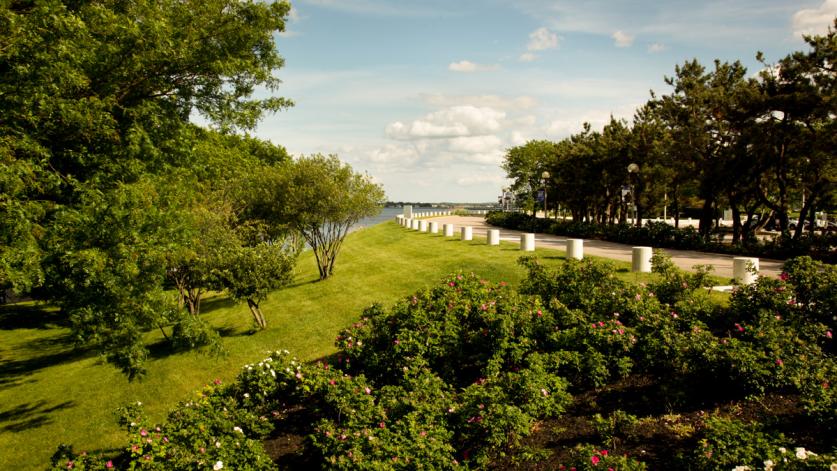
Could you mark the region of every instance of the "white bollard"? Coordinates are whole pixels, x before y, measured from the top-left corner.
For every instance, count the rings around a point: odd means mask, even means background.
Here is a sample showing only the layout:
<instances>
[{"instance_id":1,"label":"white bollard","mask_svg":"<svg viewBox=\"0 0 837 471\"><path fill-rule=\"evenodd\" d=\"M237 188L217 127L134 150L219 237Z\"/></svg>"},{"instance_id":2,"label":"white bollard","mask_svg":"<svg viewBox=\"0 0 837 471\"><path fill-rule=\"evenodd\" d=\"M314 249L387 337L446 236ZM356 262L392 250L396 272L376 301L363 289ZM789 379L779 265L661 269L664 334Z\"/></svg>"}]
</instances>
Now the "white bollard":
<instances>
[{"instance_id":1,"label":"white bollard","mask_svg":"<svg viewBox=\"0 0 837 471\"><path fill-rule=\"evenodd\" d=\"M427 232L428 228L428 222L425 220L420 220L419 223L419 230L422 232Z\"/></svg>"},{"instance_id":2,"label":"white bollard","mask_svg":"<svg viewBox=\"0 0 837 471\"><path fill-rule=\"evenodd\" d=\"M411 229L414 230L418 230L419 228L419 220L417 219L412 219L411 225Z\"/></svg>"},{"instance_id":3,"label":"white bollard","mask_svg":"<svg viewBox=\"0 0 837 471\"><path fill-rule=\"evenodd\" d=\"M405 205L402 207L404 216L408 219L412 219L413 217L413 210L412 205Z\"/></svg>"},{"instance_id":4,"label":"white bollard","mask_svg":"<svg viewBox=\"0 0 837 471\"><path fill-rule=\"evenodd\" d=\"M430 221L432 222L429 222L429 232L435 234L439 233L439 227L438 222L434 221Z\"/></svg>"},{"instance_id":5,"label":"white bollard","mask_svg":"<svg viewBox=\"0 0 837 471\"><path fill-rule=\"evenodd\" d=\"M733 257L733 277L735 282L744 285L749 285L754 283L758 277L759 265L759 259L752 257ZM751 266L754 271L751 271Z\"/></svg>"},{"instance_id":6,"label":"white bollard","mask_svg":"<svg viewBox=\"0 0 837 471\"><path fill-rule=\"evenodd\" d=\"M652 259L652 247L641 246L632 248L632 272L650 273L652 270L651 257Z\"/></svg>"},{"instance_id":7,"label":"white bollard","mask_svg":"<svg viewBox=\"0 0 837 471\"><path fill-rule=\"evenodd\" d=\"M449 223L448 224L444 224L443 228L444 230L444 236L447 237L453 237L454 233L454 225Z\"/></svg>"},{"instance_id":8,"label":"white bollard","mask_svg":"<svg viewBox=\"0 0 837 471\"><path fill-rule=\"evenodd\" d=\"M535 233L525 233L520 235L520 249L523 251L535 251Z\"/></svg>"},{"instance_id":9,"label":"white bollard","mask_svg":"<svg viewBox=\"0 0 837 471\"><path fill-rule=\"evenodd\" d=\"M403 227L409 228L411 225L411 219L409 218L404 218L402 224Z\"/></svg>"},{"instance_id":10,"label":"white bollard","mask_svg":"<svg viewBox=\"0 0 837 471\"><path fill-rule=\"evenodd\" d=\"M487 235L487 244L490 245L499 245L500 241L500 231L497 229L489 229Z\"/></svg>"},{"instance_id":11,"label":"white bollard","mask_svg":"<svg viewBox=\"0 0 837 471\"><path fill-rule=\"evenodd\" d=\"M566 258L573 258L577 260L583 259L583 247L584 239L567 239L566 248Z\"/></svg>"},{"instance_id":12,"label":"white bollard","mask_svg":"<svg viewBox=\"0 0 837 471\"><path fill-rule=\"evenodd\" d=\"M471 226L466 226L461 228L461 240L466 241L471 241L473 235Z\"/></svg>"}]
</instances>

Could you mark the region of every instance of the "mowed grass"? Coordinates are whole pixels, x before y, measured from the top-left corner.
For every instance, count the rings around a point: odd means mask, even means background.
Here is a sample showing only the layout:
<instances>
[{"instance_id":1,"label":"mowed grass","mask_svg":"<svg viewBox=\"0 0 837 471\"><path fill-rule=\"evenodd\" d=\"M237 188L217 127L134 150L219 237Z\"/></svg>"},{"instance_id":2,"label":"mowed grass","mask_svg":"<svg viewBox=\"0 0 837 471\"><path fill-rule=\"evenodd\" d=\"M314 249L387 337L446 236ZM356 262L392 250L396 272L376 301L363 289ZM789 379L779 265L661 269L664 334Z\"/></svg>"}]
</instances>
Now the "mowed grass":
<instances>
[{"instance_id":1,"label":"mowed grass","mask_svg":"<svg viewBox=\"0 0 837 471\"><path fill-rule=\"evenodd\" d=\"M146 378L132 383L93 352L73 348L71 335L55 310L31 305L0 307L0 469L43 469L59 443L72 443L76 450L99 451L116 450L125 445L125 433L116 426L114 410L131 401L141 401L154 421L161 421L175 404L190 397L195 390L217 378L226 383L233 380L243 365L263 358L267 352L282 348L305 360L312 360L334 352L333 340L340 330L358 319L364 308L378 301L388 306L414 291L437 284L443 276L460 270L474 273L493 281L506 281L517 287L526 271L516 263L521 254L516 243L503 242L500 247L487 246L483 238L468 242L453 238L407 230L390 221L348 235L331 279L319 282L311 252L301 256L294 285L274 293L261 305L268 322L268 329L254 333L248 308L219 295L203 301L202 315L223 334L226 356L213 357L193 352L171 353L158 332L149 332L147 342L153 347ZM535 252L546 264L558 264L563 258L563 251L540 249ZM629 263L614 262L621 276L630 281L645 281L648 276L629 273Z\"/></svg>"}]
</instances>

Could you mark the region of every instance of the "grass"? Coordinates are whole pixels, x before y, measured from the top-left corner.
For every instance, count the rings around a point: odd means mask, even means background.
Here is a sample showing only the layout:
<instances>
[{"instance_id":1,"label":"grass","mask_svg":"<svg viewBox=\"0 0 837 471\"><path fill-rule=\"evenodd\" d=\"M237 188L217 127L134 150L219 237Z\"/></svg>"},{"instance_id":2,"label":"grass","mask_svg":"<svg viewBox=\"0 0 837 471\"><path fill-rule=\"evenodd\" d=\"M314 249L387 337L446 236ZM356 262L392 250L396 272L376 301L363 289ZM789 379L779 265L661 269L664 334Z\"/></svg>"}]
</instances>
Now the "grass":
<instances>
[{"instance_id":1,"label":"grass","mask_svg":"<svg viewBox=\"0 0 837 471\"><path fill-rule=\"evenodd\" d=\"M221 295L203 301L203 316L223 334L227 354L218 358L196 353L174 353L169 351L158 332L149 332L147 342L153 347L146 379L131 383L114 368L104 363L96 353L73 347L71 333L55 310L30 304L0 307L0 469L43 469L59 443L72 443L76 450L99 451L113 450L125 445L125 434L115 425L114 409L131 401L142 401L152 418L161 421L177 402L188 398L193 391L217 377L226 383L234 379L242 365L262 358L267 351L283 347L302 359L312 360L334 352L333 339L342 328L358 319L363 309L376 301L388 304L415 291L435 284L444 275L460 270L473 272L487 279L518 285L526 271L516 263L521 254L516 243L503 242L499 247L486 246L484 239L465 242L453 238L407 230L390 221L351 234L343 246L332 279L320 282L310 252L300 259L295 285L275 293L261 305L269 328L253 333L250 314L245 305L234 304ZM630 263L614 262L620 276L629 281L645 281L649 276L630 273ZM549 265L563 260L563 251L539 249L534 253Z\"/></svg>"}]
</instances>

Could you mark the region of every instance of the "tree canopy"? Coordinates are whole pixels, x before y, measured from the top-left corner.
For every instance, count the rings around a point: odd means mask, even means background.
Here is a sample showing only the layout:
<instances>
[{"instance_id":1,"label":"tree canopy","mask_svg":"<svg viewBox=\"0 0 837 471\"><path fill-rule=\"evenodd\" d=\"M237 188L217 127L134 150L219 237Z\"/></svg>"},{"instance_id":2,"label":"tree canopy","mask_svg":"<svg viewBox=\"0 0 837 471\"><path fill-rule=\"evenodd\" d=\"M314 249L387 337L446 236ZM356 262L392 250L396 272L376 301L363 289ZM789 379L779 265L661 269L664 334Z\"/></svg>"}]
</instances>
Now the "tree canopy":
<instances>
[{"instance_id":1,"label":"tree canopy","mask_svg":"<svg viewBox=\"0 0 837 471\"><path fill-rule=\"evenodd\" d=\"M343 163L335 156L312 155L301 157L276 174L265 176L264 188L274 190L265 193L266 201L262 206L267 219L284 222L303 237L314 253L318 266L320 279L325 279L333 274L335 263L343 241L350 228L363 218L378 214L383 206L386 197L381 186L373 182L368 175L356 173L348 164Z\"/></svg>"},{"instance_id":2,"label":"tree canopy","mask_svg":"<svg viewBox=\"0 0 837 471\"><path fill-rule=\"evenodd\" d=\"M78 342L95 346L131 377L141 374L146 351L141 334L150 329L170 329L173 342L193 346L212 343L213 332L198 317L201 290L222 286L213 273L229 253L251 245L253 233L261 224L243 217L249 201L239 181L258 168L284 165L289 159L283 148L239 134L253 128L262 116L293 104L279 96L255 97L256 89L274 92L281 82L275 74L283 64L273 34L283 30L290 6L287 2L215 0L144 0L80 2L49 0L41 2L5 2L0 9L0 214L0 287L55 302L69 318ZM192 306L188 313L177 307L185 292ZM190 119L200 115L213 129L199 128ZM182 289L176 297L171 295L169 282Z\"/></svg>"},{"instance_id":3,"label":"tree canopy","mask_svg":"<svg viewBox=\"0 0 837 471\"><path fill-rule=\"evenodd\" d=\"M837 19L826 35L805 37L809 50L795 52L773 64L765 63L762 54L756 55L765 67L753 76L738 62L715 62L711 69L693 59L675 67L675 75L665 78L671 92L659 96L655 94L635 113L632 122L611 119L601 131L593 131L587 123L580 132L558 142L534 141L508 149L503 166L520 201L530 201L542 184L538 181L542 171L547 170L551 176L547 183L550 207L568 210L575 220L603 223L623 222L630 213L628 203L635 203L637 224L645 217L660 215L667 206L677 222L685 207L696 208L702 236L709 237L723 208L732 209L734 242L750 241L758 228L775 219L785 239L800 239L806 226L813 232L815 211L833 211L837 205L837 170L835 166L837 99L835 94L837 51ZM630 163L638 165L635 173L626 170Z\"/></svg>"}]
</instances>

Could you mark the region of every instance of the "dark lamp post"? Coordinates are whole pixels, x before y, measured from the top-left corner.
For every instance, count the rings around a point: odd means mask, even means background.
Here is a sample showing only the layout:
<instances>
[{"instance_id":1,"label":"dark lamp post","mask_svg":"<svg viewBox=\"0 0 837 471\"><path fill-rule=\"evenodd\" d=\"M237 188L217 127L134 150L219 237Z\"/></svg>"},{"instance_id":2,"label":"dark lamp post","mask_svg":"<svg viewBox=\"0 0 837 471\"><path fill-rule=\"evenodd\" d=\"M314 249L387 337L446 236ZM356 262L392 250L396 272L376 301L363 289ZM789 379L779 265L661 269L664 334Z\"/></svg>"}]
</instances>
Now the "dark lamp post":
<instances>
[{"instance_id":1,"label":"dark lamp post","mask_svg":"<svg viewBox=\"0 0 837 471\"><path fill-rule=\"evenodd\" d=\"M543 183L544 187L544 217L548 219L547 210L547 184L549 177L550 179L550 174L548 171L544 171L541 176L542 176Z\"/></svg>"},{"instance_id":2,"label":"dark lamp post","mask_svg":"<svg viewBox=\"0 0 837 471\"><path fill-rule=\"evenodd\" d=\"M629 180L631 196L632 207L634 214L634 224L637 225L637 216L638 212L637 209L635 191L634 180L640 169L636 163L630 163L627 168L629 176Z\"/></svg>"}]
</instances>

